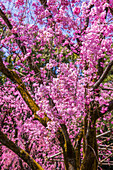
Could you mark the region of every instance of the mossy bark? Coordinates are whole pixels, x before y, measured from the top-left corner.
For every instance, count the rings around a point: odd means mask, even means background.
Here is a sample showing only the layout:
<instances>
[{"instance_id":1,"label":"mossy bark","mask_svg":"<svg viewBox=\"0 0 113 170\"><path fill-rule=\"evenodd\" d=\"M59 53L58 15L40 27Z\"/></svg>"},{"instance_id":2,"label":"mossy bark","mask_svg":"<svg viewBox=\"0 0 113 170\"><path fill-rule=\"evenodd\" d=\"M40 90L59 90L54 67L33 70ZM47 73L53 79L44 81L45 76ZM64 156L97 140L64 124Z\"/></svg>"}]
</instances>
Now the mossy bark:
<instances>
[{"instance_id":1,"label":"mossy bark","mask_svg":"<svg viewBox=\"0 0 113 170\"><path fill-rule=\"evenodd\" d=\"M96 127L94 126L95 127L90 127L87 138L86 140L87 140L85 155L81 166L80 170L97 170L98 162L98 149L96 137Z\"/></svg>"},{"instance_id":2,"label":"mossy bark","mask_svg":"<svg viewBox=\"0 0 113 170\"><path fill-rule=\"evenodd\" d=\"M32 170L43 170L43 168L32 158L29 154L19 147L13 142L7 138L7 137L4 133L0 131L0 142L4 145L10 149L15 153L23 160L29 165Z\"/></svg>"},{"instance_id":3,"label":"mossy bark","mask_svg":"<svg viewBox=\"0 0 113 170\"><path fill-rule=\"evenodd\" d=\"M57 130L57 134L56 134L58 139L60 143L60 147L61 146L63 150L64 162L65 166L65 170L77 170L76 161L76 153L74 148L69 137L69 135L67 131L66 125L65 124L61 124L61 130L60 128L58 132Z\"/></svg>"}]
</instances>

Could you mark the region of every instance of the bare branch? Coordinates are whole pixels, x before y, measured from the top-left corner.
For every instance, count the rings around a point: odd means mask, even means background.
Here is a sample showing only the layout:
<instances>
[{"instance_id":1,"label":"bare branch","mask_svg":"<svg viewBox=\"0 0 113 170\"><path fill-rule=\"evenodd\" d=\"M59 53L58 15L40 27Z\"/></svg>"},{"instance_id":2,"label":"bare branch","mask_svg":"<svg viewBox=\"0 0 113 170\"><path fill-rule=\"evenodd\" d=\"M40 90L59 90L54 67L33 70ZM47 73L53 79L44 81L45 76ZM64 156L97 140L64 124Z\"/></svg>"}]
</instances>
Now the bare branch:
<instances>
[{"instance_id":1,"label":"bare branch","mask_svg":"<svg viewBox=\"0 0 113 170\"><path fill-rule=\"evenodd\" d=\"M110 134L111 132L111 130L108 131L96 136L97 139L101 137L102 136L107 135L105 134Z\"/></svg>"},{"instance_id":2,"label":"bare branch","mask_svg":"<svg viewBox=\"0 0 113 170\"><path fill-rule=\"evenodd\" d=\"M106 157L101 161L98 163L100 164L104 162L106 160L113 155L113 153L112 153Z\"/></svg>"},{"instance_id":3,"label":"bare branch","mask_svg":"<svg viewBox=\"0 0 113 170\"><path fill-rule=\"evenodd\" d=\"M60 152L58 153L46 158L46 160L52 159L57 156L62 154L62 152ZM57 157L57 159L58 159L58 158Z\"/></svg>"}]
</instances>

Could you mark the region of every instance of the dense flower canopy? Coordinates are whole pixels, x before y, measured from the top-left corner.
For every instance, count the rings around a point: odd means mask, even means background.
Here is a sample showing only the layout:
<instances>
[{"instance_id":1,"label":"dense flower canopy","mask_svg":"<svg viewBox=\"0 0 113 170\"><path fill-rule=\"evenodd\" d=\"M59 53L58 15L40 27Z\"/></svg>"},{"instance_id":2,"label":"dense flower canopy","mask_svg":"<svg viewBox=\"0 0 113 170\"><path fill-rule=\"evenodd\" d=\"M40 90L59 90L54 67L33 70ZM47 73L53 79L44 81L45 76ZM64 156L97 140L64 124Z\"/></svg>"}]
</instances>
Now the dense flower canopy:
<instances>
[{"instance_id":1,"label":"dense flower canopy","mask_svg":"<svg viewBox=\"0 0 113 170\"><path fill-rule=\"evenodd\" d=\"M0 94L0 133L1 167L3 169L23 169L33 168L16 149L17 146L30 155L34 161L38 162L40 166L44 169L53 169L57 168L66 169L72 168L81 170L90 168L96 170L104 156L98 160L98 152L97 145L100 141L96 139L96 133L104 133L106 126L109 131L113 126L112 114L113 106L113 17L113 5L112 0L48 0L40 0L35 1L29 0L1 0L0 5ZM57 154L56 161L50 159L51 156ZM105 152L111 154L110 150ZM10 140L8 146L8 139ZM12 146L10 142L13 142Z\"/></svg>"}]
</instances>

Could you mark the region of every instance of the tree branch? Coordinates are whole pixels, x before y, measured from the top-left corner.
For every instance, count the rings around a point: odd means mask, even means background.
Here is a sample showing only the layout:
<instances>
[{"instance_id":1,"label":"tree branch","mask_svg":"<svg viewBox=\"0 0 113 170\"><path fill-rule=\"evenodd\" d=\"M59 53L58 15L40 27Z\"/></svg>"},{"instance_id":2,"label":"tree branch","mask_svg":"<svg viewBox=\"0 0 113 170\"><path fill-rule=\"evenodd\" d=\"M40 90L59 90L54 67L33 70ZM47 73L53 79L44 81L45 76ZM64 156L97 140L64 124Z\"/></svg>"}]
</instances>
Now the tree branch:
<instances>
[{"instance_id":1,"label":"tree branch","mask_svg":"<svg viewBox=\"0 0 113 170\"><path fill-rule=\"evenodd\" d=\"M109 7L111 13L113 16L113 8L111 8Z\"/></svg>"},{"instance_id":2,"label":"tree branch","mask_svg":"<svg viewBox=\"0 0 113 170\"><path fill-rule=\"evenodd\" d=\"M39 121L42 125L46 127L47 126L47 122L51 120L47 117L47 116L46 113L44 118L41 118L35 113L41 109L39 107L32 98L28 91L27 90L25 85L22 81L18 75L15 71L11 71L5 67L5 65L3 63L1 56L0 57L0 71L7 77L15 83L17 84L17 88L19 91L22 97L32 112L33 112L34 116L35 119L39 120Z\"/></svg>"},{"instance_id":3,"label":"tree branch","mask_svg":"<svg viewBox=\"0 0 113 170\"><path fill-rule=\"evenodd\" d=\"M89 24L89 17L86 17L85 25L83 29L82 28L82 32L86 30ZM89 5L91 6L87 9L89 10L87 14L89 14L91 10L94 6L94 3L93 5Z\"/></svg>"},{"instance_id":4,"label":"tree branch","mask_svg":"<svg viewBox=\"0 0 113 170\"><path fill-rule=\"evenodd\" d=\"M7 137L4 133L0 131L0 142L4 145L10 149L16 154L23 160L34 170L43 170L43 168L32 158L29 154L19 147L13 142L7 138Z\"/></svg>"},{"instance_id":5,"label":"tree branch","mask_svg":"<svg viewBox=\"0 0 113 170\"><path fill-rule=\"evenodd\" d=\"M101 161L98 163L101 164L106 160L113 155L113 153L112 153L106 157Z\"/></svg>"},{"instance_id":6,"label":"tree branch","mask_svg":"<svg viewBox=\"0 0 113 170\"><path fill-rule=\"evenodd\" d=\"M15 37L16 42L24 55L26 54L26 48L23 44L22 46L22 42L17 38L19 38L17 33L13 33ZM1 17L7 25L10 30L14 29L13 28L12 24L10 22L2 10L0 8L0 15Z\"/></svg>"},{"instance_id":7,"label":"tree branch","mask_svg":"<svg viewBox=\"0 0 113 170\"><path fill-rule=\"evenodd\" d=\"M2 10L0 8L0 15L1 17L5 22L9 28L11 30L13 27L8 19Z\"/></svg>"},{"instance_id":8,"label":"tree branch","mask_svg":"<svg viewBox=\"0 0 113 170\"><path fill-rule=\"evenodd\" d=\"M94 90L99 87L99 86L107 76L109 71L110 71L111 68L113 64L113 60L111 61L110 62L108 65L99 79L93 86L93 90Z\"/></svg>"},{"instance_id":9,"label":"tree branch","mask_svg":"<svg viewBox=\"0 0 113 170\"><path fill-rule=\"evenodd\" d=\"M113 8L109 7L111 13L113 16ZM109 0L107 0L108 5L110 3Z\"/></svg>"},{"instance_id":10,"label":"tree branch","mask_svg":"<svg viewBox=\"0 0 113 170\"><path fill-rule=\"evenodd\" d=\"M8 113L7 110L4 114L4 115L0 123L0 130L3 128L5 119Z\"/></svg>"},{"instance_id":11,"label":"tree branch","mask_svg":"<svg viewBox=\"0 0 113 170\"><path fill-rule=\"evenodd\" d=\"M42 4L45 10L48 6L47 5L47 0L40 0L41 6Z\"/></svg>"},{"instance_id":12,"label":"tree branch","mask_svg":"<svg viewBox=\"0 0 113 170\"><path fill-rule=\"evenodd\" d=\"M110 134L111 132L111 130L108 131L96 136L97 139L101 137L102 136L107 135L105 134Z\"/></svg>"}]
</instances>

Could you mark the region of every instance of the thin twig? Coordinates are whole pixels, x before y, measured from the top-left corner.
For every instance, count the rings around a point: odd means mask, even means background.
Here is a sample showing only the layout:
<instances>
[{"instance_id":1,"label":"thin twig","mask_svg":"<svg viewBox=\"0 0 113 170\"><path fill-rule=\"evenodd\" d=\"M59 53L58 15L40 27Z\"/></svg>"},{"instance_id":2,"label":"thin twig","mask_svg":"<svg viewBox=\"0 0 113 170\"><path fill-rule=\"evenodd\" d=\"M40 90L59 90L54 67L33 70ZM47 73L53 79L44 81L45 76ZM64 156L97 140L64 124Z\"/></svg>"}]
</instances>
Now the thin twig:
<instances>
[{"instance_id":1,"label":"thin twig","mask_svg":"<svg viewBox=\"0 0 113 170\"><path fill-rule=\"evenodd\" d=\"M110 130L106 132L96 136L97 139L100 137L105 135L111 133L111 130Z\"/></svg>"},{"instance_id":2,"label":"thin twig","mask_svg":"<svg viewBox=\"0 0 113 170\"><path fill-rule=\"evenodd\" d=\"M96 158L98 164L98 159L95 151L90 145L86 145L89 146L91 148Z\"/></svg>"},{"instance_id":3,"label":"thin twig","mask_svg":"<svg viewBox=\"0 0 113 170\"><path fill-rule=\"evenodd\" d=\"M100 164L106 160L113 155L113 153L110 154L110 155L105 158L101 161L98 163Z\"/></svg>"}]
</instances>

